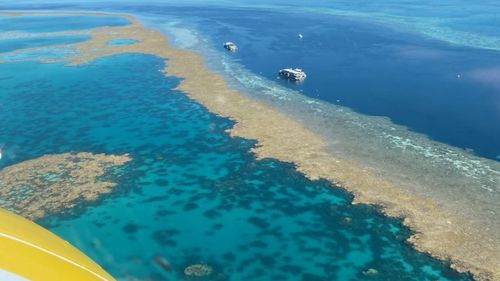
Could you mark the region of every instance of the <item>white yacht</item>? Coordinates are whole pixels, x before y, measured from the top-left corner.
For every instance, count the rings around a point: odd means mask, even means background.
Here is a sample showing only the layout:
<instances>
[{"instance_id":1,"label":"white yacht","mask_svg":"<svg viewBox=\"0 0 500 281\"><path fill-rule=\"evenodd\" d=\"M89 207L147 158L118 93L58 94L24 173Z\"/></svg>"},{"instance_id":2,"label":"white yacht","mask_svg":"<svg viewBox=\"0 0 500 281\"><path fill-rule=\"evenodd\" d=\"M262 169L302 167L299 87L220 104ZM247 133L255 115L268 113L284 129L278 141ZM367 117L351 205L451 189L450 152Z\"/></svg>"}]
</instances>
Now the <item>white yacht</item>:
<instances>
[{"instance_id":1,"label":"white yacht","mask_svg":"<svg viewBox=\"0 0 500 281\"><path fill-rule=\"evenodd\" d=\"M297 68L284 68L286 69L281 69L279 72L279 76L293 81L303 81L307 76L305 72L301 69Z\"/></svg>"},{"instance_id":2,"label":"white yacht","mask_svg":"<svg viewBox=\"0 0 500 281\"><path fill-rule=\"evenodd\" d=\"M236 44L232 42L228 42L224 43L223 47L229 51L234 52L238 49Z\"/></svg>"}]
</instances>

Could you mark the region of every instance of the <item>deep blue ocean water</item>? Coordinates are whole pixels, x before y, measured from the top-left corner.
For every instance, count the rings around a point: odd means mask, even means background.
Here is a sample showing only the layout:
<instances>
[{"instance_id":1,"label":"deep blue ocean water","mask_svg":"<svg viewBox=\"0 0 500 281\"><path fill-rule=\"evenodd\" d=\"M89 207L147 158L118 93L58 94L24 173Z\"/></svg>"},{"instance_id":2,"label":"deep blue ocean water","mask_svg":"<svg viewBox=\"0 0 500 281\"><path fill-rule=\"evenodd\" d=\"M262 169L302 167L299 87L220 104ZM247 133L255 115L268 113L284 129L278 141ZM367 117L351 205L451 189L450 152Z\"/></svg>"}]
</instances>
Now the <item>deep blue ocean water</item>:
<instances>
[{"instance_id":1,"label":"deep blue ocean water","mask_svg":"<svg viewBox=\"0 0 500 281\"><path fill-rule=\"evenodd\" d=\"M133 6L130 10L157 16L168 15L183 18L207 38L214 48L221 48L222 42L235 41L240 49L230 57L254 73L276 81L278 69L289 67L301 67L307 72L308 78L301 84L280 81L282 85L300 91L305 95L349 107L362 114L389 117L393 122L407 127L411 130L427 135L432 139L458 147L469 149L479 156L496 159L500 156L500 111L498 74L496 70L500 65L500 56L498 52L454 45L411 33L399 31L382 24L317 13L281 12L256 9L191 7ZM299 39L298 33L303 34L303 39Z\"/></svg>"},{"instance_id":2,"label":"deep blue ocean water","mask_svg":"<svg viewBox=\"0 0 500 281\"><path fill-rule=\"evenodd\" d=\"M130 153L134 161L105 177L119 182L114 192L94 203L82 204L79 208L38 221L79 247L122 281L131 276L144 280L184 280L183 267L195 263L204 262L213 266L216 272L211 280L469 280L469 276L457 274L446 265L414 250L404 242L410 233L397 220L384 217L374 207L351 204L352 196L323 181L310 181L296 171L292 165L271 159L257 160L249 151L254 142L230 137L225 130L233 125L230 120L216 116L180 92L173 90L179 82L179 78L163 76L163 60L153 56L137 54L124 54L103 58L86 65L67 66L63 63L9 62L0 64L0 141L4 150L1 167L50 153L86 151L102 153ZM158 255L170 261L173 271L166 271L154 262Z\"/></svg>"}]
</instances>

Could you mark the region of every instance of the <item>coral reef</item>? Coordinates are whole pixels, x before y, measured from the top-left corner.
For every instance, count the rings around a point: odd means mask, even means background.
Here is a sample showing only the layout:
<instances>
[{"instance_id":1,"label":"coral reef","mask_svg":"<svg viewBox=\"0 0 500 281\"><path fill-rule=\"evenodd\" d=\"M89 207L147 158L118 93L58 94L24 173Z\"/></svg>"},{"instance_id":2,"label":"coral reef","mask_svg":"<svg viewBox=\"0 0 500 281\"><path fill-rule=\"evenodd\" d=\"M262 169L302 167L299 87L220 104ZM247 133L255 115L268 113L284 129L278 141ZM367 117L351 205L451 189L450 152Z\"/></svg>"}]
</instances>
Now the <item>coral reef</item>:
<instances>
[{"instance_id":1,"label":"coral reef","mask_svg":"<svg viewBox=\"0 0 500 281\"><path fill-rule=\"evenodd\" d=\"M96 154L84 152L78 153L68 153L48 155L9 166L0 171L0 207L8 209L32 220L37 219L49 214L62 212L67 209L75 207L80 200L87 201L95 201L100 195L109 193L116 184L110 181L100 179L108 169L122 165L132 159L127 155L118 155Z\"/></svg>"},{"instance_id":2,"label":"coral reef","mask_svg":"<svg viewBox=\"0 0 500 281\"><path fill-rule=\"evenodd\" d=\"M211 275L213 272L213 268L210 266L206 264L194 264L189 266L184 269L184 273L186 276L195 277L205 277Z\"/></svg>"}]
</instances>

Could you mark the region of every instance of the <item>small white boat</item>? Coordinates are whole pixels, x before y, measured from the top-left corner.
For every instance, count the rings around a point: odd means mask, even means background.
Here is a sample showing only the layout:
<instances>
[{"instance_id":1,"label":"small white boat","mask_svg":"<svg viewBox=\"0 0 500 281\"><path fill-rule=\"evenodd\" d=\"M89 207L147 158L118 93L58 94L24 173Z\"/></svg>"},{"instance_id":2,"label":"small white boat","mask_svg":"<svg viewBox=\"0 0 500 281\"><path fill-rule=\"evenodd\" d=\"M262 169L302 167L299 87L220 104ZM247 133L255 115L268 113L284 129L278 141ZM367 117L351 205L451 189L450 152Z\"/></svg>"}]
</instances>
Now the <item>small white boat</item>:
<instances>
[{"instance_id":1,"label":"small white boat","mask_svg":"<svg viewBox=\"0 0 500 281\"><path fill-rule=\"evenodd\" d=\"M228 51L235 52L238 48L236 44L232 42L227 42L223 44L224 48L228 50Z\"/></svg>"},{"instance_id":2,"label":"small white boat","mask_svg":"<svg viewBox=\"0 0 500 281\"><path fill-rule=\"evenodd\" d=\"M307 76L305 72L302 69L298 68L284 68L286 69L281 69L279 72L279 76L293 81L303 81Z\"/></svg>"},{"instance_id":3,"label":"small white boat","mask_svg":"<svg viewBox=\"0 0 500 281\"><path fill-rule=\"evenodd\" d=\"M303 39L303 34L301 33L299 33L298 36L299 39Z\"/></svg>"}]
</instances>

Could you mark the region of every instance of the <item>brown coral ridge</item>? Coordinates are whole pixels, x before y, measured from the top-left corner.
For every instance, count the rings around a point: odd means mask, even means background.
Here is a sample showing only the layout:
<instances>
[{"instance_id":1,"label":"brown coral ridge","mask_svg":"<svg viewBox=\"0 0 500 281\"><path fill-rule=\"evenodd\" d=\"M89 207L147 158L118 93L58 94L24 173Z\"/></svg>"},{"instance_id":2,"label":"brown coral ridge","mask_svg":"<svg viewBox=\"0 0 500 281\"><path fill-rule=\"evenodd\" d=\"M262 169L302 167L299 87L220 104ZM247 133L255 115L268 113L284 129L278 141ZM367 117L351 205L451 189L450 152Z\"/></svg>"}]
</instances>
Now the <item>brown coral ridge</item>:
<instances>
[{"instance_id":1,"label":"brown coral ridge","mask_svg":"<svg viewBox=\"0 0 500 281\"><path fill-rule=\"evenodd\" d=\"M470 271L477 280L500 280L500 241L482 232L484 226L458 216L452 211L445 208L432 198L419 195L401 188L398 183L381 175L363 164L344 155L328 149L327 143L303 124L274 108L252 99L231 88L222 76L209 70L200 54L187 50L172 47L161 32L143 27L139 21L130 15L123 15L131 21L130 25L118 27L105 27L93 29L91 33L91 40L73 45L81 54L68 59L74 64L86 63L100 57L123 53L142 53L156 55L169 61L164 73L184 78L177 87L208 108L211 112L231 118L237 122L230 132L234 136L257 140L259 145L253 150L260 159L268 157L294 163L299 171L312 179L324 178L354 193L356 202L381 205L389 216L405 217L404 221L416 234L408 240L418 249L446 261L451 261L453 267L461 272ZM108 40L129 38L141 41L131 45L107 45Z\"/></svg>"},{"instance_id":2,"label":"brown coral ridge","mask_svg":"<svg viewBox=\"0 0 500 281\"><path fill-rule=\"evenodd\" d=\"M9 166L0 171L0 207L8 209L32 220L38 219L50 214L59 213L76 206L78 201L94 201L102 195L111 192L116 183L106 180L99 180L108 169L122 165L132 159L127 155L118 155L96 154L84 152L78 153L68 153L48 155Z\"/></svg>"}]
</instances>

